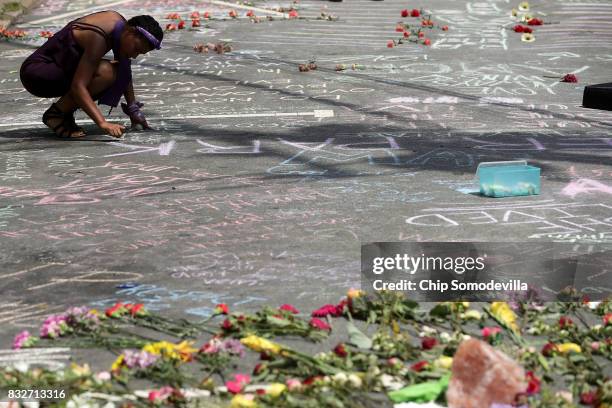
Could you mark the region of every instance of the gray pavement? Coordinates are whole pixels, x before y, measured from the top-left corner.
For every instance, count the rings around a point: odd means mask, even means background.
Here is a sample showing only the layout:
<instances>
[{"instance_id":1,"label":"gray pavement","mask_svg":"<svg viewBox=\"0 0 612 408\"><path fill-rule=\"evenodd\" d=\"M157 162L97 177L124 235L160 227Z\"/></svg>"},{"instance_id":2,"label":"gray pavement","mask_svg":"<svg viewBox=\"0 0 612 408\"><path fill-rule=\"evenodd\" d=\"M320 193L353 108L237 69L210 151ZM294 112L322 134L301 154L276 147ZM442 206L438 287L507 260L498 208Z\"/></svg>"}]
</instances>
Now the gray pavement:
<instances>
[{"instance_id":1,"label":"gray pavement","mask_svg":"<svg viewBox=\"0 0 612 408\"><path fill-rule=\"evenodd\" d=\"M104 136L90 123L84 141L55 140L39 122L50 101L33 97L23 90L17 76L21 62L40 42L0 42L0 272L0 339L6 348L17 330L36 328L45 315L79 303L103 308L119 300L145 303L149 308L192 319L208 315L217 302L242 310L290 302L307 311L338 299L348 288L359 286L360 243L376 241L487 241L520 242L547 240L587 243L612 243L612 113L581 108L584 85L612 81L612 3L605 1L541 1L532 12L550 24L535 28L536 42L526 43L511 28L510 10L518 5L504 0L412 2L411 7L426 6L450 31L434 31L430 47L412 44L386 48L406 2L353 0L341 3L306 0L298 3L301 20L277 19L254 24L245 19L212 21L200 29L166 33L164 49L134 62L136 92L155 131L129 133L119 140ZM524 159L542 168L542 194L530 197L494 199L468 194L479 162ZM228 8L203 2L152 1L125 3L115 8L127 17L147 12L162 19L167 13L211 10L223 17ZM48 1L23 18L22 24L92 7L93 1ZM231 41L234 51L224 55L195 53L192 45L205 41ZM29 30L59 29L71 16L35 24ZM317 60L318 70L300 74L297 64ZM334 72L339 63L363 65L363 70ZM553 78L576 72L579 84L563 83ZM315 20L323 7L339 21ZM290 4L258 1L255 6L271 8ZM110 116L125 122L117 109Z\"/></svg>"}]
</instances>

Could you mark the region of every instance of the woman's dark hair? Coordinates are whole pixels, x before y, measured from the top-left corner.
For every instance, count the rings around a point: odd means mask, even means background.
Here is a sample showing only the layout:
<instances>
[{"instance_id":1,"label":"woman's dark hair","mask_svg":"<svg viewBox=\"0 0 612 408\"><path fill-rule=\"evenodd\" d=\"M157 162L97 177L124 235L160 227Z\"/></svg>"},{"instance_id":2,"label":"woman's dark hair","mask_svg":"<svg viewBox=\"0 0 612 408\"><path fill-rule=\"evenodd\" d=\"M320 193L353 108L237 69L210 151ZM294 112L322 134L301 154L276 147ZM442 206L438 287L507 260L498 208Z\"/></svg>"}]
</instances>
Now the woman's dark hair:
<instances>
[{"instance_id":1,"label":"woman's dark hair","mask_svg":"<svg viewBox=\"0 0 612 408\"><path fill-rule=\"evenodd\" d=\"M130 18L127 22L127 24L133 27L141 27L153 35L157 39L161 42L163 39L163 31L160 26L158 22L152 17L148 15L141 15Z\"/></svg>"}]
</instances>

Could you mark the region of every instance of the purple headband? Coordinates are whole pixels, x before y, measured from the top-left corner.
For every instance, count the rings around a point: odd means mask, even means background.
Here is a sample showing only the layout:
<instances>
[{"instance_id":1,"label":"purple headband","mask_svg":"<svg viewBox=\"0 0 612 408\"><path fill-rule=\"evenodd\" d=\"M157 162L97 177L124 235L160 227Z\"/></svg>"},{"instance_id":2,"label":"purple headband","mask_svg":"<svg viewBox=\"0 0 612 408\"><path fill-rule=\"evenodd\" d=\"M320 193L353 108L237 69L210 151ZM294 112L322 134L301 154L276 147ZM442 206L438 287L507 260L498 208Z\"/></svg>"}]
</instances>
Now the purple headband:
<instances>
[{"instance_id":1,"label":"purple headband","mask_svg":"<svg viewBox=\"0 0 612 408\"><path fill-rule=\"evenodd\" d=\"M144 35L147 40L152 44L155 49L159 50L161 47L161 42L154 36L146 30L144 28L137 26L136 29L143 35Z\"/></svg>"}]
</instances>

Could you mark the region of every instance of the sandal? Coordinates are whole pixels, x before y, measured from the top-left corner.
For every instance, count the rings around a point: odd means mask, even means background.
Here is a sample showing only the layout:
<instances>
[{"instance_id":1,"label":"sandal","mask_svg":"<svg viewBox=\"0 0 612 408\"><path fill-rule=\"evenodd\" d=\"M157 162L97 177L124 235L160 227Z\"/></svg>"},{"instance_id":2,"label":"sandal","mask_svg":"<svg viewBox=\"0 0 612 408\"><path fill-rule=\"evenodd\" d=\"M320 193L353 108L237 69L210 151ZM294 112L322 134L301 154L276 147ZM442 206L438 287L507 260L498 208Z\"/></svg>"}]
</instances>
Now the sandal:
<instances>
[{"instance_id":1,"label":"sandal","mask_svg":"<svg viewBox=\"0 0 612 408\"><path fill-rule=\"evenodd\" d=\"M56 136L63 138L71 138L82 137L80 136L72 136L73 133L83 131L76 124L72 112L66 113L60 110L56 103L53 103L43 115L42 119L43 123L52 129ZM53 127L48 122L55 119L62 119L59 123Z\"/></svg>"},{"instance_id":2,"label":"sandal","mask_svg":"<svg viewBox=\"0 0 612 408\"><path fill-rule=\"evenodd\" d=\"M71 133L75 132L79 132L85 134L85 132L83 128L77 125L74 116L75 111L76 113L76 109L72 111L65 114L66 121L71 130Z\"/></svg>"}]
</instances>

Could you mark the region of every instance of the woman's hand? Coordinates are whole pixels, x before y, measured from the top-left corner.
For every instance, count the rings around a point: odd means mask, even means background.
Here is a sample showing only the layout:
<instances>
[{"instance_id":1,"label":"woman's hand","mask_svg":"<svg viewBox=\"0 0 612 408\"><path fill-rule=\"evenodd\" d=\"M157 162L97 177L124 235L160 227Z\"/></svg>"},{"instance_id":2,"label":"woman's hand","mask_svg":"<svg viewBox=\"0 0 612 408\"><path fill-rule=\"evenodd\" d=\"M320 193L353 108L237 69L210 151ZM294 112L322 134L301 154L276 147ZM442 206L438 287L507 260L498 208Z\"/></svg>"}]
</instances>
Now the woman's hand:
<instances>
[{"instance_id":1,"label":"woman's hand","mask_svg":"<svg viewBox=\"0 0 612 408\"><path fill-rule=\"evenodd\" d=\"M120 104L124 113L130 117L131 123L132 128L136 128L140 126L144 129L151 129L148 124L146 119L143 113L140 108L145 105L137 101L136 101L128 105L124 103Z\"/></svg>"},{"instance_id":2,"label":"woman's hand","mask_svg":"<svg viewBox=\"0 0 612 408\"><path fill-rule=\"evenodd\" d=\"M125 130L124 126L107 122L105 121L99 125L100 128L110 135L117 138L122 136Z\"/></svg>"}]
</instances>

